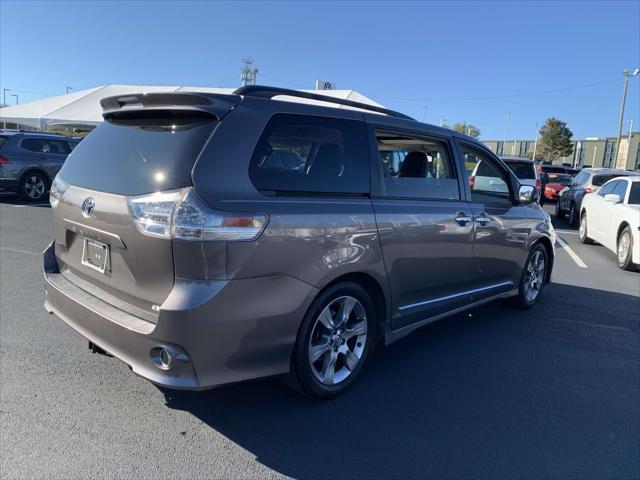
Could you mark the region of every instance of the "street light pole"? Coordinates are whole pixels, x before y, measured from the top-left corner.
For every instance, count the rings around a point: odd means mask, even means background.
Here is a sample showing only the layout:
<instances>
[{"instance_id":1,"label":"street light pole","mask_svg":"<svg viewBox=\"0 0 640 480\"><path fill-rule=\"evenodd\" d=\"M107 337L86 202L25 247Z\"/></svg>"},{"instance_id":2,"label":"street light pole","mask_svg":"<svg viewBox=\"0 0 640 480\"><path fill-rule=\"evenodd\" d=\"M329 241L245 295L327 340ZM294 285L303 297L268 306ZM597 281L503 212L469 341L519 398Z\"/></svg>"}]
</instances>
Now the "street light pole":
<instances>
[{"instance_id":1,"label":"street light pole","mask_svg":"<svg viewBox=\"0 0 640 480\"><path fill-rule=\"evenodd\" d=\"M618 158L622 133L623 122L626 99L628 86L628 82L629 78L637 76L640 72L640 68L636 68L634 72L630 74L628 69L623 69L624 82L623 93L620 111L618 131L616 146L615 156L616 168L618 164Z\"/></svg>"},{"instance_id":2,"label":"street light pole","mask_svg":"<svg viewBox=\"0 0 640 480\"><path fill-rule=\"evenodd\" d=\"M3 88L3 106L7 105L6 104L6 92L11 90L7 88Z\"/></svg>"},{"instance_id":3,"label":"street light pole","mask_svg":"<svg viewBox=\"0 0 640 480\"><path fill-rule=\"evenodd\" d=\"M536 133L534 145L533 158L532 158L535 164L536 161L536 157L537 147L539 132L538 124L536 121Z\"/></svg>"},{"instance_id":4,"label":"street light pole","mask_svg":"<svg viewBox=\"0 0 640 480\"><path fill-rule=\"evenodd\" d=\"M426 121L425 120L426 115L427 105L423 105L422 108L422 122Z\"/></svg>"},{"instance_id":5,"label":"street light pole","mask_svg":"<svg viewBox=\"0 0 640 480\"><path fill-rule=\"evenodd\" d=\"M72 89L74 88L70 86L66 86L66 93L68 94L71 89Z\"/></svg>"},{"instance_id":6,"label":"street light pole","mask_svg":"<svg viewBox=\"0 0 640 480\"><path fill-rule=\"evenodd\" d=\"M18 97L18 95L16 94L12 94L11 96L15 97L16 101L16 105L19 104Z\"/></svg>"}]
</instances>

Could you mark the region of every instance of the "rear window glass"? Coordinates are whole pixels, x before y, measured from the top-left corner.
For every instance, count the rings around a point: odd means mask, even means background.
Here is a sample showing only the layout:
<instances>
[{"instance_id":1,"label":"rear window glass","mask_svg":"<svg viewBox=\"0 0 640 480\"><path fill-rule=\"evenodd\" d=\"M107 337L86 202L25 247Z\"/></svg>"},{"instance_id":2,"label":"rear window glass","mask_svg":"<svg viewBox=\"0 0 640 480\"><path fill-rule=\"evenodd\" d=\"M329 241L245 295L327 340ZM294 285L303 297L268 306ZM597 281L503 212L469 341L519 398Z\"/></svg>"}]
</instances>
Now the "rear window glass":
<instances>
[{"instance_id":1,"label":"rear window glass","mask_svg":"<svg viewBox=\"0 0 640 480\"><path fill-rule=\"evenodd\" d=\"M208 116L177 116L165 112L153 117L138 118L134 115L106 121L75 146L59 173L70 184L89 189L127 195L138 195L163 190L179 188L191 185L191 171L195 161L213 130L216 123L215 118Z\"/></svg>"},{"instance_id":2,"label":"rear window glass","mask_svg":"<svg viewBox=\"0 0 640 480\"><path fill-rule=\"evenodd\" d=\"M364 123L358 121L302 115L278 114L271 118L255 149L250 168L250 176L257 189L280 192L292 192L365 194L369 192L370 176L367 135Z\"/></svg>"},{"instance_id":3,"label":"rear window glass","mask_svg":"<svg viewBox=\"0 0 640 480\"><path fill-rule=\"evenodd\" d=\"M592 185L595 186L601 186L608 181L614 178L622 176L622 175L611 174L607 175L599 174L601 175L594 175L593 179L592 180Z\"/></svg>"},{"instance_id":4,"label":"rear window glass","mask_svg":"<svg viewBox=\"0 0 640 480\"><path fill-rule=\"evenodd\" d=\"M572 181L572 177L570 175L554 174L548 174L547 179L548 179L548 183L557 183L561 185L566 186L570 185Z\"/></svg>"},{"instance_id":5,"label":"rear window glass","mask_svg":"<svg viewBox=\"0 0 640 480\"><path fill-rule=\"evenodd\" d=\"M512 170L518 179L536 179L536 172L533 164L524 162L514 162L506 161L507 166Z\"/></svg>"},{"instance_id":6,"label":"rear window glass","mask_svg":"<svg viewBox=\"0 0 640 480\"><path fill-rule=\"evenodd\" d=\"M563 167L546 166L542 166L542 171L548 173L566 173L566 169Z\"/></svg>"}]
</instances>

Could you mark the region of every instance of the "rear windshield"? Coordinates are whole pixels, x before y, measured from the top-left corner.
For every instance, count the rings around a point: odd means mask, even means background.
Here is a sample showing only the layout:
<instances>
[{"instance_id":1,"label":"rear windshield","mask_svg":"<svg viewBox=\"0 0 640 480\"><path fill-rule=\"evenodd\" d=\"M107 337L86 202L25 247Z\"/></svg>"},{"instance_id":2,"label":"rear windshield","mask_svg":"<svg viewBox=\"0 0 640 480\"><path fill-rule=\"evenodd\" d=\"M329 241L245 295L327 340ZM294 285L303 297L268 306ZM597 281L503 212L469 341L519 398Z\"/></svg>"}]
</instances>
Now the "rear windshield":
<instances>
[{"instance_id":1,"label":"rear windshield","mask_svg":"<svg viewBox=\"0 0 640 480\"><path fill-rule=\"evenodd\" d=\"M570 175L554 174L548 174L548 183L557 183L561 185L566 186L570 185L572 181L572 177Z\"/></svg>"},{"instance_id":2,"label":"rear windshield","mask_svg":"<svg viewBox=\"0 0 640 480\"><path fill-rule=\"evenodd\" d=\"M162 190L174 189L191 185L191 171L197 157L214 129L216 122L213 117L189 113L185 115L169 111L156 113L154 117L143 118L132 116L106 121L79 143L68 157L60 172L61 177L70 184L88 189L127 195L137 195Z\"/></svg>"},{"instance_id":3,"label":"rear windshield","mask_svg":"<svg viewBox=\"0 0 640 480\"><path fill-rule=\"evenodd\" d=\"M536 172L533 164L525 162L518 162L506 161L507 166L512 170L518 179L536 179Z\"/></svg>"},{"instance_id":4,"label":"rear windshield","mask_svg":"<svg viewBox=\"0 0 640 480\"><path fill-rule=\"evenodd\" d=\"M562 167L544 166L542 166L542 171L548 173L566 173L566 169Z\"/></svg>"},{"instance_id":5,"label":"rear windshield","mask_svg":"<svg viewBox=\"0 0 640 480\"><path fill-rule=\"evenodd\" d=\"M592 180L592 185L595 186L601 186L605 183L613 178L616 178L625 175L610 174L606 175L602 174L598 175L594 175L593 179Z\"/></svg>"},{"instance_id":6,"label":"rear windshield","mask_svg":"<svg viewBox=\"0 0 640 480\"><path fill-rule=\"evenodd\" d=\"M629 195L628 204L639 205L640 205L640 182L632 182L632 183Z\"/></svg>"}]
</instances>

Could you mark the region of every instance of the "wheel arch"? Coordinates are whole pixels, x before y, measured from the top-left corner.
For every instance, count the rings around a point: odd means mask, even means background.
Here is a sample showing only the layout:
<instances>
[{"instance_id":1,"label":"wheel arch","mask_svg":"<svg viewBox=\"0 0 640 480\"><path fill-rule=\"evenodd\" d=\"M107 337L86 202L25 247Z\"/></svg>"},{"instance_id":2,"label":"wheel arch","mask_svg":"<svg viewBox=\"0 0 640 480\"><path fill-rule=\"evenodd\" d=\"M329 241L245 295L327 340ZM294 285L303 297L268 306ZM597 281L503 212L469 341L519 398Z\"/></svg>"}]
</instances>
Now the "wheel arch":
<instances>
[{"instance_id":1,"label":"wheel arch","mask_svg":"<svg viewBox=\"0 0 640 480\"><path fill-rule=\"evenodd\" d=\"M617 230L616 237L616 245L619 240L621 235L625 228L630 227L630 224L625 220L623 220L620 224Z\"/></svg>"},{"instance_id":2,"label":"wheel arch","mask_svg":"<svg viewBox=\"0 0 640 480\"><path fill-rule=\"evenodd\" d=\"M52 178L46 170L39 166L29 166L24 168L19 177L19 186L21 186L23 181L28 174L33 173L37 173L41 174L45 177L47 184L47 188L50 188L51 184L53 180Z\"/></svg>"},{"instance_id":3,"label":"wheel arch","mask_svg":"<svg viewBox=\"0 0 640 480\"><path fill-rule=\"evenodd\" d=\"M377 336L376 341L380 341L384 338L386 321L388 317L388 309L390 306L383 287L375 277L365 272L350 272L341 275L333 279L317 292L316 297L335 284L343 282L351 282L356 283L363 287L370 295L376 309L377 331Z\"/></svg>"},{"instance_id":4,"label":"wheel arch","mask_svg":"<svg viewBox=\"0 0 640 480\"><path fill-rule=\"evenodd\" d=\"M554 250L551 241L548 237L541 237L532 244L532 249L536 245L540 244L544 247L547 252L547 256L549 260L549 267L547 270L545 277L545 281L547 284L550 283L553 266L555 258L554 257Z\"/></svg>"}]
</instances>

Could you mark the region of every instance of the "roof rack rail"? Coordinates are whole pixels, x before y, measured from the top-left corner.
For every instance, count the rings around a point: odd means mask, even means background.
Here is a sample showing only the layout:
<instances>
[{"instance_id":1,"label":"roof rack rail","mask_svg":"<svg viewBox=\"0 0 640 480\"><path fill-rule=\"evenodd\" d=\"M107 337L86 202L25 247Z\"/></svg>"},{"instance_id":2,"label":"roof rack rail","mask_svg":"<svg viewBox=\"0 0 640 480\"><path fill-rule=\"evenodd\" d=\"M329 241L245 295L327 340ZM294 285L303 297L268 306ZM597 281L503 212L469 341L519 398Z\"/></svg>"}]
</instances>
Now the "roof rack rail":
<instances>
[{"instance_id":1,"label":"roof rack rail","mask_svg":"<svg viewBox=\"0 0 640 480\"><path fill-rule=\"evenodd\" d=\"M388 109L350 100L296 90L274 87L254 85L248 85L236 89L232 94L254 97L271 99L276 96L282 95L309 99L319 101L343 105L384 114L394 117L415 121L415 119L405 114Z\"/></svg>"}]
</instances>

